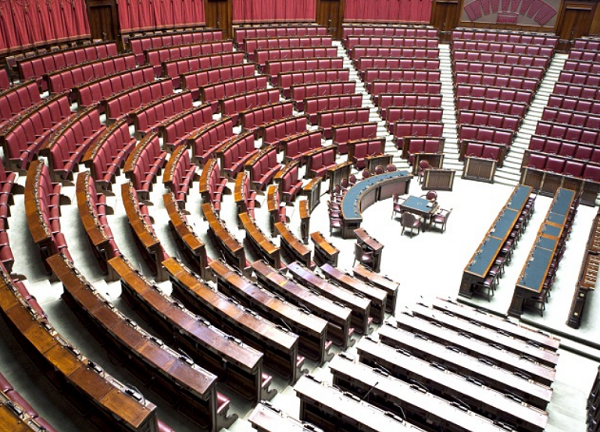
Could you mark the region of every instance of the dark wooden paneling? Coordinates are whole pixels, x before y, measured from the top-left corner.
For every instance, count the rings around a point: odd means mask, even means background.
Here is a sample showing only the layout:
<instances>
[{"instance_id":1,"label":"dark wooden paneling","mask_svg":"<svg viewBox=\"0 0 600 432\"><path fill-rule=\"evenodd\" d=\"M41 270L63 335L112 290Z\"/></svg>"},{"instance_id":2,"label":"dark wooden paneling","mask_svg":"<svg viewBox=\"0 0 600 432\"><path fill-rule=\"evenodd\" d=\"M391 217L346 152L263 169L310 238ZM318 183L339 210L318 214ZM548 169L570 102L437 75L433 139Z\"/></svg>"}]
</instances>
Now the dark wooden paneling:
<instances>
[{"instance_id":1,"label":"dark wooden paneling","mask_svg":"<svg viewBox=\"0 0 600 432\"><path fill-rule=\"evenodd\" d=\"M556 34L561 38L561 48L565 49L569 48L566 42L590 34L592 20L598 3L586 2L571 2L565 1L562 6L557 22L557 27Z\"/></svg>"},{"instance_id":2,"label":"dark wooden paneling","mask_svg":"<svg viewBox=\"0 0 600 432\"><path fill-rule=\"evenodd\" d=\"M232 0L205 0L205 10L206 26L216 28L222 29L224 33L224 38L228 39L233 37L232 24Z\"/></svg>"},{"instance_id":3,"label":"dark wooden paneling","mask_svg":"<svg viewBox=\"0 0 600 432\"><path fill-rule=\"evenodd\" d=\"M316 11L316 20L318 24L327 27L328 33L337 39L341 39L342 35L342 25L345 2L344 0L317 0Z\"/></svg>"},{"instance_id":4,"label":"dark wooden paneling","mask_svg":"<svg viewBox=\"0 0 600 432\"><path fill-rule=\"evenodd\" d=\"M119 29L118 14L116 0L87 0L86 3L88 15L91 34L93 39L100 39L116 41L119 35Z\"/></svg>"},{"instance_id":5,"label":"dark wooden paneling","mask_svg":"<svg viewBox=\"0 0 600 432\"><path fill-rule=\"evenodd\" d=\"M430 21L432 26L440 30L440 36L442 41L448 41L449 39L450 32L457 27L460 14L460 2L457 0L435 0L432 6L431 19Z\"/></svg>"}]
</instances>

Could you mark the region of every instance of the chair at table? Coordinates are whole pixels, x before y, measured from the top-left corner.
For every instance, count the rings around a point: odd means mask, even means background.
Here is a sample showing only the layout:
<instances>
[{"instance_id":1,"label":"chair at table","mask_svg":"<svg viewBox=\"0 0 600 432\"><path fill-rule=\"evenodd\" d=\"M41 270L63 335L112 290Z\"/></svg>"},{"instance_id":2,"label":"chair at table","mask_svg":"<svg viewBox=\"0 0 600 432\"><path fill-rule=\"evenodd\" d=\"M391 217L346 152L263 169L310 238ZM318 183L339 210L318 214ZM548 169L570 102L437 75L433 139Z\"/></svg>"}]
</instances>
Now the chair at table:
<instances>
[{"instance_id":1,"label":"chair at table","mask_svg":"<svg viewBox=\"0 0 600 432\"><path fill-rule=\"evenodd\" d=\"M368 267L372 268L374 259L373 255L373 251L365 250L359 243L355 243L353 267L357 261L362 264Z\"/></svg>"},{"instance_id":2,"label":"chair at table","mask_svg":"<svg viewBox=\"0 0 600 432\"><path fill-rule=\"evenodd\" d=\"M393 206L391 218L393 218L397 214L402 214L401 204L404 200L397 194L393 194Z\"/></svg>"},{"instance_id":3,"label":"chair at table","mask_svg":"<svg viewBox=\"0 0 600 432\"><path fill-rule=\"evenodd\" d=\"M403 235L406 228L408 228L411 230L411 234L413 234L416 227L418 235L421 231L421 221L413 214L409 212L403 212L401 222L403 228L402 229L401 235Z\"/></svg>"},{"instance_id":4,"label":"chair at table","mask_svg":"<svg viewBox=\"0 0 600 432\"><path fill-rule=\"evenodd\" d=\"M421 198L424 198L432 202L434 202L436 201L438 196L436 191L432 190L431 190L426 193L427 194L421 195Z\"/></svg>"},{"instance_id":5,"label":"chair at table","mask_svg":"<svg viewBox=\"0 0 600 432\"><path fill-rule=\"evenodd\" d=\"M371 177L371 173L368 169L364 169L362 172L362 178L363 180L368 178Z\"/></svg>"},{"instance_id":6,"label":"chair at table","mask_svg":"<svg viewBox=\"0 0 600 432\"><path fill-rule=\"evenodd\" d=\"M448 210L444 209L440 209L433 217L431 220L431 224L440 226L441 232L444 233L446 228L446 225L449 217L453 209Z\"/></svg>"},{"instance_id":7,"label":"chair at table","mask_svg":"<svg viewBox=\"0 0 600 432\"><path fill-rule=\"evenodd\" d=\"M545 310L545 304L547 301L548 293L548 289L542 289L541 293L532 297L526 298L523 303L523 308L530 308L534 309L538 311L542 317Z\"/></svg>"},{"instance_id":8,"label":"chair at table","mask_svg":"<svg viewBox=\"0 0 600 432\"><path fill-rule=\"evenodd\" d=\"M330 226L330 236L334 235L333 234L333 230L336 229L341 231L343 226L343 224L341 216L336 216L330 212L329 216Z\"/></svg>"},{"instance_id":9,"label":"chair at table","mask_svg":"<svg viewBox=\"0 0 600 432\"><path fill-rule=\"evenodd\" d=\"M377 165L375 168L375 175L380 175L384 173L385 171L384 167L381 165Z\"/></svg>"},{"instance_id":10,"label":"chair at table","mask_svg":"<svg viewBox=\"0 0 600 432\"><path fill-rule=\"evenodd\" d=\"M345 194L349 188L349 183L348 179L344 178L341 181L341 185L342 193L344 193Z\"/></svg>"},{"instance_id":11,"label":"chair at table","mask_svg":"<svg viewBox=\"0 0 600 432\"><path fill-rule=\"evenodd\" d=\"M351 174L348 179L348 183L350 187L354 186L356 184L357 180L355 175L353 174Z\"/></svg>"},{"instance_id":12,"label":"chair at table","mask_svg":"<svg viewBox=\"0 0 600 432\"><path fill-rule=\"evenodd\" d=\"M474 292L483 295L490 301L492 296L494 296L496 286L497 282L497 275L489 275L481 282L475 284L474 288Z\"/></svg>"},{"instance_id":13,"label":"chair at table","mask_svg":"<svg viewBox=\"0 0 600 432\"><path fill-rule=\"evenodd\" d=\"M341 212L341 204L338 202L328 200L327 202L328 206L328 210L330 215L340 216Z\"/></svg>"},{"instance_id":14,"label":"chair at table","mask_svg":"<svg viewBox=\"0 0 600 432\"><path fill-rule=\"evenodd\" d=\"M337 183L334 187L333 192L331 195L332 199L332 201L337 202L341 202L343 198L344 195L340 185L338 184Z\"/></svg>"},{"instance_id":15,"label":"chair at table","mask_svg":"<svg viewBox=\"0 0 600 432\"><path fill-rule=\"evenodd\" d=\"M386 168L387 172L393 172L397 170L397 168L394 164L390 163L391 164L388 164Z\"/></svg>"},{"instance_id":16,"label":"chair at table","mask_svg":"<svg viewBox=\"0 0 600 432\"><path fill-rule=\"evenodd\" d=\"M422 183L424 176L424 174L425 170L431 168L431 167L428 161L426 160L422 160L419 162L418 177L418 182L421 183Z\"/></svg>"}]
</instances>

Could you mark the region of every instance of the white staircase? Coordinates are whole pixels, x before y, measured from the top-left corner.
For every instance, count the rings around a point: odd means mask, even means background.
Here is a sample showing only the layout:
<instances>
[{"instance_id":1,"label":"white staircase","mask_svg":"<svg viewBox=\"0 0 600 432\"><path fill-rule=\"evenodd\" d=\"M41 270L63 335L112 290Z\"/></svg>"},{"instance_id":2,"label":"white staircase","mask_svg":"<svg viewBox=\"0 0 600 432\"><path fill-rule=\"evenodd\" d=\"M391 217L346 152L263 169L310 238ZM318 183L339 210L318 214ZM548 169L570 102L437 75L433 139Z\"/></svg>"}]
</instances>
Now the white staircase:
<instances>
[{"instance_id":1,"label":"white staircase","mask_svg":"<svg viewBox=\"0 0 600 432\"><path fill-rule=\"evenodd\" d=\"M456 118L456 112L454 100L453 79L452 67L450 53L450 48L449 44L439 44L440 56L440 67L442 87L442 107L444 111L442 120L444 124L443 135L445 139L444 155L444 168L456 170L456 175L459 176L463 173L463 163L459 161L459 155Z\"/></svg>"},{"instance_id":2,"label":"white staircase","mask_svg":"<svg viewBox=\"0 0 600 432\"><path fill-rule=\"evenodd\" d=\"M509 152L506 157L502 168L498 168L495 175L495 182L511 186L517 185L520 180L520 170L525 150L528 148L531 137L534 133L538 122L541 118L543 111L546 106L551 93L567 58L567 54L555 54L553 59L544 77L529 109L517 134Z\"/></svg>"}]
</instances>

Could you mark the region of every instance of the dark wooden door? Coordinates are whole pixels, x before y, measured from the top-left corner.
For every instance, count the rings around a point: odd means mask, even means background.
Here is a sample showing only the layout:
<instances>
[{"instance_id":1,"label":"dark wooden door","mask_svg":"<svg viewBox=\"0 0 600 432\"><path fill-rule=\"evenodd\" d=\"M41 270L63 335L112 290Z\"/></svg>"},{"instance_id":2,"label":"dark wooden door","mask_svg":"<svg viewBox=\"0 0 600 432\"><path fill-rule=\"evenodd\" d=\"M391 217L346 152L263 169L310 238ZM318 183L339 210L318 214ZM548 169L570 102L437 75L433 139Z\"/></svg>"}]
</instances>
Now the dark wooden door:
<instances>
[{"instance_id":1,"label":"dark wooden door","mask_svg":"<svg viewBox=\"0 0 600 432\"><path fill-rule=\"evenodd\" d=\"M449 41L451 31L457 27L460 13L460 2L457 0L435 0L432 6L431 19L431 25L439 30L440 30L440 39L445 42Z\"/></svg>"},{"instance_id":2,"label":"dark wooden door","mask_svg":"<svg viewBox=\"0 0 600 432\"><path fill-rule=\"evenodd\" d=\"M341 39L342 35L343 10L344 4L344 0L317 0L316 20L319 25L327 27L329 33L336 39Z\"/></svg>"},{"instance_id":3,"label":"dark wooden door","mask_svg":"<svg viewBox=\"0 0 600 432\"><path fill-rule=\"evenodd\" d=\"M207 27L210 27L222 29L224 34L224 38L228 39L233 37L232 26L232 0L205 0L205 9L206 23Z\"/></svg>"},{"instance_id":4,"label":"dark wooden door","mask_svg":"<svg viewBox=\"0 0 600 432\"><path fill-rule=\"evenodd\" d=\"M116 41L119 35L119 30L117 5L115 0L87 0L86 3L91 34L93 39L111 40Z\"/></svg>"},{"instance_id":5,"label":"dark wooden door","mask_svg":"<svg viewBox=\"0 0 600 432\"><path fill-rule=\"evenodd\" d=\"M557 34L561 39L560 48L567 50L570 46L568 42L580 37L589 35L596 4L597 3L579 2L564 2L558 19Z\"/></svg>"}]
</instances>

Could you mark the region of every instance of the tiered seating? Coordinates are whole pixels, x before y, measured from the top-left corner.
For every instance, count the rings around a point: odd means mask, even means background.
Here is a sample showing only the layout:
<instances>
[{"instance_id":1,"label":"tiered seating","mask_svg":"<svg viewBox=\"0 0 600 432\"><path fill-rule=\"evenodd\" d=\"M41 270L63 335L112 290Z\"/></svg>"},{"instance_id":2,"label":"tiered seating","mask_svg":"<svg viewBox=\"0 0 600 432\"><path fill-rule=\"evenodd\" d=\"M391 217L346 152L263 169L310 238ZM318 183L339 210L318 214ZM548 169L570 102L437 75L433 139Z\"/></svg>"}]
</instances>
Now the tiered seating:
<instances>
[{"instance_id":1,"label":"tiered seating","mask_svg":"<svg viewBox=\"0 0 600 432\"><path fill-rule=\"evenodd\" d=\"M42 77L55 71L77 65L86 62L92 62L96 60L119 55L116 42L103 43L95 44L58 51L31 58L27 58L17 62L17 66L19 74L19 79L23 81L35 78L43 91L48 90L48 83Z\"/></svg>"},{"instance_id":2,"label":"tiered seating","mask_svg":"<svg viewBox=\"0 0 600 432\"><path fill-rule=\"evenodd\" d=\"M79 107L85 107L89 106L124 90L132 87L136 84L154 81L151 66L128 70L87 83L73 89L76 101Z\"/></svg>"},{"instance_id":3,"label":"tiered seating","mask_svg":"<svg viewBox=\"0 0 600 432\"><path fill-rule=\"evenodd\" d=\"M464 97L456 100L457 111L471 111L484 112L492 114L496 113L497 114L513 116L523 118L528 110L528 104L497 100L488 100L480 98Z\"/></svg>"},{"instance_id":4,"label":"tiered seating","mask_svg":"<svg viewBox=\"0 0 600 432\"><path fill-rule=\"evenodd\" d=\"M265 90L259 90L229 97L220 101L220 110L221 114L231 117L236 125L239 123L241 115L247 110L272 104L279 102L280 97L278 89L267 89Z\"/></svg>"},{"instance_id":5,"label":"tiered seating","mask_svg":"<svg viewBox=\"0 0 600 432\"><path fill-rule=\"evenodd\" d=\"M421 156L428 155L426 156L436 155L440 156L443 155L445 142L445 138L404 137L402 145L402 157L409 160L409 163L414 165L415 155L420 154Z\"/></svg>"},{"instance_id":6,"label":"tiered seating","mask_svg":"<svg viewBox=\"0 0 600 432\"><path fill-rule=\"evenodd\" d=\"M600 108L600 93L598 89L600 82L590 69L589 65L600 64L600 59L590 63L580 60L582 51L573 48L563 70L560 75L530 142L529 148L524 155L522 166L522 182L531 186L542 193L553 195L557 188L564 186L572 187L582 191L581 202L593 205L600 186L600 152L597 148L600 143L598 132ZM582 71L578 72L578 64L583 64Z\"/></svg>"},{"instance_id":7,"label":"tiered seating","mask_svg":"<svg viewBox=\"0 0 600 432\"><path fill-rule=\"evenodd\" d=\"M124 54L118 56L110 57L88 63L79 64L55 71L44 75L44 80L47 84L48 90L52 93L59 93L73 88L95 79L97 79L128 70L134 69L136 65L134 56L130 54Z\"/></svg>"},{"instance_id":8,"label":"tiered seating","mask_svg":"<svg viewBox=\"0 0 600 432\"><path fill-rule=\"evenodd\" d=\"M55 181L66 180L73 181L73 171L77 171L77 167L88 149L106 129L100 122L100 116L97 108L93 107L84 110L64 123L60 129L50 135L48 142L44 148L40 150L40 155L47 157L51 174L51 178Z\"/></svg>"},{"instance_id":9,"label":"tiered seating","mask_svg":"<svg viewBox=\"0 0 600 432\"><path fill-rule=\"evenodd\" d=\"M191 163L189 149L185 146L179 146L174 150L165 167L163 175L163 183L174 195L176 200L182 208L185 206L186 198L192 184L198 177L196 170L197 166Z\"/></svg>"},{"instance_id":10,"label":"tiered seating","mask_svg":"<svg viewBox=\"0 0 600 432\"><path fill-rule=\"evenodd\" d=\"M440 94L441 90L441 82L426 82L410 81L402 79L401 81L386 81L378 80L371 83L367 86L369 92L370 92L375 105L378 105L378 97L382 94L402 94L425 95L429 95Z\"/></svg>"},{"instance_id":11,"label":"tiered seating","mask_svg":"<svg viewBox=\"0 0 600 432\"><path fill-rule=\"evenodd\" d=\"M263 50L282 48L324 47L331 46L333 41L333 37L326 35L317 35L315 36L306 36L302 37L288 36L277 37L251 38L246 37L243 42L242 50L247 53L247 59L252 62L256 56L256 51Z\"/></svg>"},{"instance_id":12,"label":"tiered seating","mask_svg":"<svg viewBox=\"0 0 600 432\"><path fill-rule=\"evenodd\" d=\"M495 75L484 73L462 72L455 72L455 83L458 84L483 85L497 87L503 87L524 90L536 91L539 85L539 80L517 77L513 77L502 75Z\"/></svg>"},{"instance_id":13,"label":"tiered seating","mask_svg":"<svg viewBox=\"0 0 600 432\"><path fill-rule=\"evenodd\" d=\"M294 161L298 161L303 164L306 158L306 153L321 147L322 134L320 130L316 130L314 131L310 131L283 139L278 144L283 147L284 153L284 162Z\"/></svg>"},{"instance_id":14,"label":"tiered seating","mask_svg":"<svg viewBox=\"0 0 600 432\"><path fill-rule=\"evenodd\" d=\"M440 108L425 108L403 107L392 107L387 108L381 113L386 115L385 116L384 120L386 120L388 126L388 130L392 132L394 123L399 121L420 122L442 122L443 110Z\"/></svg>"},{"instance_id":15,"label":"tiered seating","mask_svg":"<svg viewBox=\"0 0 600 432\"><path fill-rule=\"evenodd\" d=\"M211 103L214 113L218 113L219 101L220 101L232 96L240 95L244 93L267 89L268 78L265 74L251 77L235 79L218 83L205 85L199 89L200 97L204 102Z\"/></svg>"},{"instance_id":16,"label":"tiered seating","mask_svg":"<svg viewBox=\"0 0 600 432\"><path fill-rule=\"evenodd\" d=\"M418 59L439 59L439 48L420 48L398 47L370 47L358 46L353 49L350 56L351 60L357 65L359 59L363 57L411 58Z\"/></svg>"},{"instance_id":17,"label":"tiered seating","mask_svg":"<svg viewBox=\"0 0 600 432\"><path fill-rule=\"evenodd\" d=\"M354 93L356 88L356 81L344 81L346 82L324 83L320 83L292 86L291 89L291 99L294 100L297 111L304 111L304 99L309 98L327 96L333 96L346 95Z\"/></svg>"},{"instance_id":18,"label":"tiered seating","mask_svg":"<svg viewBox=\"0 0 600 432\"><path fill-rule=\"evenodd\" d=\"M399 121L394 123L392 132L396 143L396 147L400 149L404 138L407 137L426 137L441 138L443 134L443 123L439 122L419 122Z\"/></svg>"},{"instance_id":19,"label":"tiered seating","mask_svg":"<svg viewBox=\"0 0 600 432\"><path fill-rule=\"evenodd\" d=\"M188 91L168 95L143 106L129 113L129 117L133 122L136 132L136 137L139 139L157 128L158 125L185 110L189 110L193 108L193 101L191 93Z\"/></svg>"},{"instance_id":20,"label":"tiered seating","mask_svg":"<svg viewBox=\"0 0 600 432\"><path fill-rule=\"evenodd\" d=\"M217 149L216 153L221 165L221 174L231 179L235 179L238 173L243 170L244 166L258 151L255 147L255 140L253 132L246 132L236 135L224 143Z\"/></svg>"},{"instance_id":21,"label":"tiered seating","mask_svg":"<svg viewBox=\"0 0 600 432\"><path fill-rule=\"evenodd\" d=\"M234 122L230 117L224 116L219 120L212 122L190 134L186 139L186 145L190 147L192 151L192 159L199 164L204 164L213 157L215 152L220 145L229 139L234 136L233 130Z\"/></svg>"},{"instance_id":22,"label":"tiered seating","mask_svg":"<svg viewBox=\"0 0 600 432\"><path fill-rule=\"evenodd\" d=\"M564 65L563 70L565 71L586 72L590 74L600 74L600 65L592 62L588 62L577 60L567 60Z\"/></svg>"},{"instance_id":23,"label":"tiered seating","mask_svg":"<svg viewBox=\"0 0 600 432\"><path fill-rule=\"evenodd\" d=\"M366 81L365 78L367 71L386 70L397 70L432 71L439 71L440 63L439 59L428 59L406 58L401 57L397 58L393 57L361 57L354 63L362 79ZM369 72L372 74L376 72Z\"/></svg>"},{"instance_id":24,"label":"tiered seating","mask_svg":"<svg viewBox=\"0 0 600 432\"><path fill-rule=\"evenodd\" d=\"M227 183L227 179L221 176L218 161L215 159L211 159L204 167L199 182L199 190L204 203L209 203L216 212L219 212L221 207L222 197L226 189Z\"/></svg>"},{"instance_id":25,"label":"tiered seating","mask_svg":"<svg viewBox=\"0 0 600 432\"><path fill-rule=\"evenodd\" d=\"M541 45L555 47L558 45L559 38L556 35L507 31L488 31L477 29L457 29L453 31L452 36L453 40L481 41L524 44Z\"/></svg>"},{"instance_id":26,"label":"tiered seating","mask_svg":"<svg viewBox=\"0 0 600 432\"><path fill-rule=\"evenodd\" d=\"M37 105L41 102L40 93L39 89L35 81L31 80L10 88L4 89L0 94L0 127L5 127L9 120L18 115Z\"/></svg>"},{"instance_id":27,"label":"tiered seating","mask_svg":"<svg viewBox=\"0 0 600 432\"><path fill-rule=\"evenodd\" d=\"M57 95L43 101L12 120L5 128L0 136L0 141L4 151L5 164L13 170L26 170L29 163L35 158L38 151L46 142L53 130L56 129L72 115L68 98L64 95Z\"/></svg>"},{"instance_id":28,"label":"tiered seating","mask_svg":"<svg viewBox=\"0 0 600 432\"><path fill-rule=\"evenodd\" d=\"M277 82L284 98L291 98L291 86L328 82L337 82L348 81L350 77L348 69L318 69L320 70L306 71L298 71L282 73L278 74Z\"/></svg>"},{"instance_id":29,"label":"tiered seating","mask_svg":"<svg viewBox=\"0 0 600 432\"><path fill-rule=\"evenodd\" d=\"M267 61L263 72L270 76L271 82L275 87L279 84L279 75L292 72L309 71L332 69L343 69L343 58L339 57L328 58L312 58L288 60L281 60Z\"/></svg>"},{"instance_id":30,"label":"tiered seating","mask_svg":"<svg viewBox=\"0 0 600 432\"><path fill-rule=\"evenodd\" d=\"M25 208L28 226L34 242L38 246L43 262L50 256L60 253L64 255L68 260L72 261L65 238L60 225L61 184L52 182L48 167L40 161L33 161L28 170L25 191ZM46 267L49 274L51 271Z\"/></svg>"},{"instance_id":31,"label":"tiered seating","mask_svg":"<svg viewBox=\"0 0 600 432\"><path fill-rule=\"evenodd\" d=\"M290 60L312 58L334 58L338 56L337 47L332 46L330 47L292 48L280 48L255 51L255 57L254 61L258 64L258 67L261 72L265 72L266 63L270 61L283 60Z\"/></svg>"},{"instance_id":32,"label":"tiered seating","mask_svg":"<svg viewBox=\"0 0 600 432\"><path fill-rule=\"evenodd\" d=\"M308 25L295 25L291 26L285 25L268 25L269 26L234 27L234 41L238 47L242 46L245 39L248 38L266 38L290 36L306 36L327 35L327 30L324 26Z\"/></svg>"},{"instance_id":33,"label":"tiered seating","mask_svg":"<svg viewBox=\"0 0 600 432\"><path fill-rule=\"evenodd\" d=\"M326 178L328 169L336 165L336 154L339 148L338 144L325 147L321 147L306 153L306 172L305 177L310 178L320 177L321 178Z\"/></svg>"},{"instance_id":34,"label":"tiered seating","mask_svg":"<svg viewBox=\"0 0 600 432\"><path fill-rule=\"evenodd\" d=\"M203 55L214 54L233 51L233 43L230 41L214 41L216 42L199 43L155 49L145 50L146 62L154 67L154 72L156 76L160 76L162 71L162 63L171 60Z\"/></svg>"},{"instance_id":35,"label":"tiered seating","mask_svg":"<svg viewBox=\"0 0 600 432\"><path fill-rule=\"evenodd\" d=\"M96 187L106 190L111 190L115 177L120 171L121 167L127 159L129 155L136 145L136 140L131 136L128 124L127 119L123 118L112 124L106 131L87 151L82 160L86 167L91 171L91 175L95 182Z\"/></svg>"},{"instance_id":36,"label":"tiered seating","mask_svg":"<svg viewBox=\"0 0 600 432\"><path fill-rule=\"evenodd\" d=\"M200 88L208 85L230 80L254 76L255 68L254 64L235 64L237 65L224 66L189 72L180 75L182 89L191 89L194 99L198 99L200 92Z\"/></svg>"},{"instance_id":37,"label":"tiered seating","mask_svg":"<svg viewBox=\"0 0 600 432\"><path fill-rule=\"evenodd\" d=\"M541 67L528 67L496 63L481 63L465 61L454 61L454 70L456 73L463 72L468 72L478 74L495 75L527 78L541 81L543 78L545 73L545 69Z\"/></svg>"},{"instance_id":38,"label":"tiered seating","mask_svg":"<svg viewBox=\"0 0 600 432\"><path fill-rule=\"evenodd\" d=\"M180 75L199 70L209 69L228 66L241 65L244 61L245 57L243 52L225 52L201 56L194 56L181 59L171 60L162 63L163 67L163 76L168 76L172 78L175 87L179 88L181 84L181 80Z\"/></svg>"},{"instance_id":39,"label":"tiered seating","mask_svg":"<svg viewBox=\"0 0 600 432\"><path fill-rule=\"evenodd\" d=\"M344 47L351 53L355 47L408 47L431 48L437 48L439 44L439 39L437 35L431 38L425 37L387 36L349 35L344 38Z\"/></svg>"},{"instance_id":40,"label":"tiered seating","mask_svg":"<svg viewBox=\"0 0 600 432\"><path fill-rule=\"evenodd\" d=\"M429 95L407 94L380 94L377 100L379 110L381 114L382 118L387 118L387 109L391 107L410 108L441 108L442 95Z\"/></svg>"},{"instance_id":41,"label":"tiered seating","mask_svg":"<svg viewBox=\"0 0 600 432\"><path fill-rule=\"evenodd\" d=\"M352 161L356 169L363 169L366 165L365 161L367 157L372 156L382 155L385 147L385 138L374 138L370 139L364 139L354 140L347 142L348 157L348 161Z\"/></svg>"},{"instance_id":42,"label":"tiered seating","mask_svg":"<svg viewBox=\"0 0 600 432\"><path fill-rule=\"evenodd\" d=\"M286 223L276 222L275 225L275 236L280 236L280 247L283 255L288 263L297 262L310 269L316 268L312 258L312 250L306 246L304 244L289 228ZM322 352L321 359L327 358L327 354L323 348ZM323 337L323 347L325 342Z\"/></svg>"},{"instance_id":43,"label":"tiered seating","mask_svg":"<svg viewBox=\"0 0 600 432\"><path fill-rule=\"evenodd\" d=\"M241 213L246 213L252 221L256 218L254 213L256 202L256 196L257 194L255 190L251 189L249 176L244 172L239 172L235 180L234 199L236 206L236 212L239 218Z\"/></svg>"},{"instance_id":44,"label":"tiered seating","mask_svg":"<svg viewBox=\"0 0 600 432\"><path fill-rule=\"evenodd\" d=\"M377 134L377 129L378 125L377 122L366 122L364 123L355 123L336 125L332 127L332 139L333 143L338 145L338 152L341 154L348 154L348 142L352 141L375 138Z\"/></svg>"},{"instance_id":45,"label":"tiered seating","mask_svg":"<svg viewBox=\"0 0 600 432\"><path fill-rule=\"evenodd\" d=\"M7 89L11 86L11 80L9 76L8 72L6 68L1 68L0 71L0 91L3 91Z\"/></svg>"},{"instance_id":46,"label":"tiered seating","mask_svg":"<svg viewBox=\"0 0 600 432\"><path fill-rule=\"evenodd\" d=\"M323 111L344 109L351 108L358 108L362 107L362 94L350 94L346 95L318 96L305 98L303 102L303 110L305 114L309 115L309 120L312 125L317 124L318 118L318 112Z\"/></svg>"},{"instance_id":47,"label":"tiered seating","mask_svg":"<svg viewBox=\"0 0 600 432\"><path fill-rule=\"evenodd\" d=\"M97 192L94 180L91 176L89 170L79 174L77 178L76 190L79 215L85 230L94 254L102 270L107 274L108 270L107 261L112 258L120 254L118 247L115 241L107 219L107 214L112 214L112 209L106 204L106 196Z\"/></svg>"},{"instance_id":48,"label":"tiered seating","mask_svg":"<svg viewBox=\"0 0 600 432\"><path fill-rule=\"evenodd\" d=\"M101 99L101 103L103 111L106 115L106 124L110 125L119 118L133 110L137 109L141 106L149 104L153 101L167 96L173 94L173 82L168 78L167 80L159 80L138 85L133 88L128 88L110 97Z\"/></svg>"},{"instance_id":49,"label":"tiered seating","mask_svg":"<svg viewBox=\"0 0 600 432\"><path fill-rule=\"evenodd\" d=\"M296 196L302 188L302 180L299 180L299 162L294 160L288 163L279 171L275 177L275 179L278 185L278 191L280 195L280 200L288 204L293 202Z\"/></svg>"},{"instance_id":50,"label":"tiered seating","mask_svg":"<svg viewBox=\"0 0 600 432\"><path fill-rule=\"evenodd\" d=\"M372 36L385 36L390 37L397 36L427 38L433 38L438 36L438 30L433 28L405 26L384 25L360 24L353 24L349 25L344 25L342 29L343 31L342 43L344 43L349 36L357 35Z\"/></svg>"},{"instance_id":51,"label":"tiered seating","mask_svg":"<svg viewBox=\"0 0 600 432\"><path fill-rule=\"evenodd\" d=\"M265 124L278 120L292 116L294 107L292 102L288 101L283 102L278 102L244 110L240 112L238 118L241 118L240 122L242 126L242 131L253 131Z\"/></svg>"},{"instance_id":52,"label":"tiered seating","mask_svg":"<svg viewBox=\"0 0 600 432\"><path fill-rule=\"evenodd\" d=\"M333 126L335 126L352 123L363 123L368 122L370 112L369 108L346 108L344 109L321 111L317 113L317 124L323 131L323 135L325 139L331 139L333 132Z\"/></svg>"},{"instance_id":53,"label":"tiered seating","mask_svg":"<svg viewBox=\"0 0 600 432\"><path fill-rule=\"evenodd\" d=\"M538 44L532 45L528 43L512 43L503 41L495 42L457 39L453 39L451 45L451 49L457 51L480 51L523 55L532 56L551 57L554 52L555 45L545 46L543 41L539 46ZM556 38L551 40L556 43Z\"/></svg>"},{"instance_id":54,"label":"tiered seating","mask_svg":"<svg viewBox=\"0 0 600 432\"><path fill-rule=\"evenodd\" d=\"M418 69L410 68L385 68L381 69L377 68L368 68L363 70L363 81L371 85L375 81L409 81L432 82L440 82L441 78L441 74L439 70ZM395 59L401 61L406 59Z\"/></svg>"},{"instance_id":55,"label":"tiered seating","mask_svg":"<svg viewBox=\"0 0 600 432\"><path fill-rule=\"evenodd\" d=\"M515 54L475 51L465 51L457 50L452 53L454 62L463 61L477 63L494 63L517 66L528 67L533 67L547 69L550 63L550 57L539 57Z\"/></svg>"},{"instance_id":56,"label":"tiered seating","mask_svg":"<svg viewBox=\"0 0 600 432\"><path fill-rule=\"evenodd\" d=\"M212 109L209 104L203 104L198 106L194 106L184 111L169 118L158 124L157 128L162 139L163 148L170 149L175 147L190 134L197 129L213 121Z\"/></svg>"},{"instance_id":57,"label":"tiered seating","mask_svg":"<svg viewBox=\"0 0 600 432\"><path fill-rule=\"evenodd\" d=\"M272 180L281 167L281 165L277 160L277 146L269 146L262 149L246 162L245 167L249 174L249 181L253 188L259 191L263 190L267 184L271 183Z\"/></svg>"},{"instance_id":58,"label":"tiered seating","mask_svg":"<svg viewBox=\"0 0 600 432\"><path fill-rule=\"evenodd\" d=\"M262 125L257 133L257 137L262 137L263 145L269 145L278 143L283 138L301 133L307 131L307 117L303 115L301 116L293 116L276 120Z\"/></svg>"},{"instance_id":59,"label":"tiered seating","mask_svg":"<svg viewBox=\"0 0 600 432\"><path fill-rule=\"evenodd\" d=\"M158 34L134 37L129 39L129 49L136 55L136 59L139 65L144 64L145 58L144 51L161 48L163 47L185 45L222 40L223 38L223 32L219 29L207 29L203 30L196 30L187 32L173 32L165 34Z\"/></svg>"},{"instance_id":60,"label":"tiered seating","mask_svg":"<svg viewBox=\"0 0 600 432\"><path fill-rule=\"evenodd\" d=\"M267 204L269 215L269 224L272 237L275 236L275 224L279 222L282 223L286 223L287 219L286 212L287 212L285 202L281 202L280 195L277 185L269 185L267 191Z\"/></svg>"},{"instance_id":61,"label":"tiered seating","mask_svg":"<svg viewBox=\"0 0 600 432\"><path fill-rule=\"evenodd\" d=\"M145 200L149 199L149 194L152 189L152 184L156 182L156 178L161 172L166 160L167 153L161 149L158 135L154 132L144 137L129 156L126 161L124 167L124 172L128 179L131 180L136 193L141 199Z\"/></svg>"}]
</instances>

